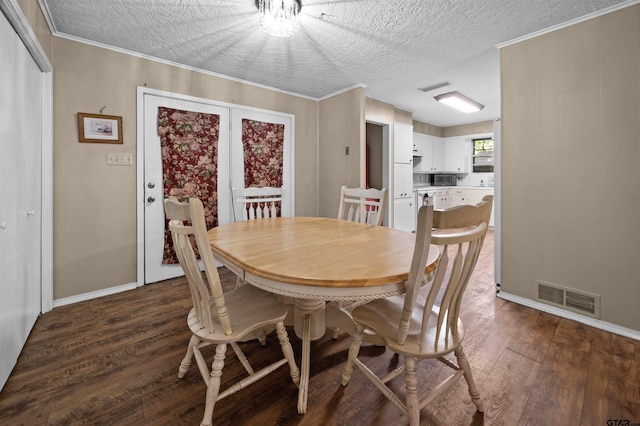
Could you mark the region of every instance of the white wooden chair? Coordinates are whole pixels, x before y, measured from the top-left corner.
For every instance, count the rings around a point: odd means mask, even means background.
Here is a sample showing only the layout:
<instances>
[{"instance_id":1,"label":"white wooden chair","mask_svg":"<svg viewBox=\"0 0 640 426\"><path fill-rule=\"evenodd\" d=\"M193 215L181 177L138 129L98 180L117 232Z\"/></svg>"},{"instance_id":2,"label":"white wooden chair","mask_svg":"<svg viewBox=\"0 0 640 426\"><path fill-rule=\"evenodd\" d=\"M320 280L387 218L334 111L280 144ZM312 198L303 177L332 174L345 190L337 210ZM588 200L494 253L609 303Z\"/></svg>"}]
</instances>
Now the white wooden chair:
<instances>
[{"instance_id":1,"label":"white wooden chair","mask_svg":"<svg viewBox=\"0 0 640 426\"><path fill-rule=\"evenodd\" d=\"M485 195L480 202L471 208L467 205L456 206L448 209L440 210L434 210L433 227L438 234L449 232L452 230L476 226L481 222L489 224L492 208L494 195Z\"/></svg>"},{"instance_id":2,"label":"white wooden chair","mask_svg":"<svg viewBox=\"0 0 640 426\"><path fill-rule=\"evenodd\" d=\"M205 410L201 425L211 425L216 401L235 393L288 363L292 380L298 387L300 379L300 375L283 321L287 313L287 308L272 295L253 286L248 285L223 293L214 258L208 240L202 202L196 198L191 198L188 203L181 203L174 199L165 199L165 212L168 219L175 249L180 263L184 270L191 293L193 306L188 315L187 321L192 333L187 352L179 367L178 377L184 377L194 356L201 375L207 386ZM274 362L258 371L254 371L237 342L257 331L268 327L275 328L279 342L282 348L283 358ZM220 392L221 380L227 346L231 346L248 375ZM214 358L210 371L200 349L211 344L216 345ZM190 238L194 238L205 268L206 281L201 273Z\"/></svg>"},{"instance_id":3,"label":"white wooden chair","mask_svg":"<svg viewBox=\"0 0 640 426\"><path fill-rule=\"evenodd\" d=\"M278 208L282 209L282 202L283 192L282 188L270 187L250 187L248 188L232 188L233 208L234 221L250 220L273 217L277 217ZM236 287L243 286L244 282L239 275L236 282Z\"/></svg>"},{"instance_id":4,"label":"white wooden chair","mask_svg":"<svg viewBox=\"0 0 640 426\"><path fill-rule=\"evenodd\" d=\"M338 215L337 219L381 226L383 221L387 202L387 189L363 188L348 188L342 185L340 193L340 201ZM333 339L337 339L340 331L337 327L333 329ZM344 307L344 303L339 301L335 304L340 310ZM356 306L356 303L351 303L350 307Z\"/></svg>"},{"instance_id":5,"label":"white wooden chair","mask_svg":"<svg viewBox=\"0 0 640 426\"><path fill-rule=\"evenodd\" d=\"M232 188L234 216L234 221L249 220L263 218L276 217L278 209L282 207L282 202L283 192L282 188L268 187L250 187L248 188Z\"/></svg>"},{"instance_id":6,"label":"white wooden chair","mask_svg":"<svg viewBox=\"0 0 640 426\"><path fill-rule=\"evenodd\" d=\"M487 223L482 219L469 229L465 221L465 229L440 235L432 235L433 215L433 206L424 206L419 209L415 248L405 294L384 299L375 300L354 309L352 315L357 325L356 330L342 377L342 385L347 386L355 363L385 396L408 416L409 424L415 426L420 425L420 409L441 395L461 377L465 377L471 398L478 411L483 411L483 405L462 347L465 331L459 316L460 308L465 289L476 263L487 228ZM378 376L357 357L365 331L375 333L383 339L387 348L404 357L404 364L382 376ZM437 359L455 371L452 375L438 385L431 387L431 391L419 396L418 389L424 389L417 384L416 363L426 359ZM430 244L441 245L441 253L434 280L422 291L426 261ZM405 402L385 384L403 374L405 383ZM444 356L452 353L456 355L457 365ZM475 209L475 206L460 206L460 210ZM448 212L442 211L438 214L445 217ZM458 228L463 227L451 221Z\"/></svg>"},{"instance_id":7,"label":"white wooden chair","mask_svg":"<svg viewBox=\"0 0 640 426\"><path fill-rule=\"evenodd\" d=\"M340 202L338 214L338 219L377 225L382 225L386 208L387 200L387 189L385 188L379 190L374 188L348 188L342 185L340 195Z\"/></svg>"}]
</instances>

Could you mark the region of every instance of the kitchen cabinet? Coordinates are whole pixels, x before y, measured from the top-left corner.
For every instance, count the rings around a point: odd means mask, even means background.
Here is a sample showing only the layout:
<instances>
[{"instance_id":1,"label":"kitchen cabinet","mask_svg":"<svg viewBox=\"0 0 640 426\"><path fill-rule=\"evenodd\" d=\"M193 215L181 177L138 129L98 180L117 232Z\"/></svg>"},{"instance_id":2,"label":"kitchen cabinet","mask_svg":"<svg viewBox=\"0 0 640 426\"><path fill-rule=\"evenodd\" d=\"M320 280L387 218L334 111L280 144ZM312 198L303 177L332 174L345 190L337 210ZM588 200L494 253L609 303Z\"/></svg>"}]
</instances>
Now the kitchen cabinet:
<instances>
[{"instance_id":1,"label":"kitchen cabinet","mask_svg":"<svg viewBox=\"0 0 640 426\"><path fill-rule=\"evenodd\" d=\"M413 126L401 123L394 123L394 163L412 163L413 159Z\"/></svg>"},{"instance_id":2,"label":"kitchen cabinet","mask_svg":"<svg viewBox=\"0 0 640 426\"><path fill-rule=\"evenodd\" d=\"M420 133L413 132L413 156L416 157L416 156L421 157L423 154L423 143L424 137L427 135ZM414 162L415 164L415 159Z\"/></svg>"},{"instance_id":3,"label":"kitchen cabinet","mask_svg":"<svg viewBox=\"0 0 640 426\"><path fill-rule=\"evenodd\" d=\"M395 199L400 198L413 197L413 170L411 164L395 163L394 166L394 187L393 198Z\"/></svg>"},{"instance_id":4,"label":"kitchen cabinet","mask_svg":"<svg viewBox=\"0 0 640 426\"><path fill-rule=\"evenodd\" d=\"M415 208L415 200L413 196L405 198L397 199L394 200L394 228L397 229L409 232L415 232L416 211Z\"/></svg>"},{"instance_id":5,"label":"kitchen cabinet","mask_svg":"<svg viewBox=\"0 0 640 426\"><path fill-rule=\"evenodd\" d=\"M413 170L417 173L436 173L444 170L444 148L443 139L439 137L423 134L422 135L422 155L416 163Z\"/></svg>"},{"instance_id":6,"label":"kitchen cabinet","mask_svg":"<svg viewBox=\"0 0 640 426\"><path fill-rule=\"evenodd\" d=\"M415 223L415 203L413 191L413 126L401 123L395 123L393 132L394 138L394 158L393 181L393 227L411 232L414 231Z\"/></svg>"},{"instance_id":7,"label":"kitchen cabinet","mask_svg":"<svg viewBox=\"0 0 640 426\"><path fill-rule=\"evenodd\" d=\"M445 189L439 189L436 193L433 200L435 209L444 209L466 204L474 205L479 203L485 195L494 195L494 190L491 188L458 188L453 187ZM495 198L494 203L489 224L490 228L494 226Z\"/></svg>"},{"instance_id":8,"label":"kitchen cabinet","mask_svg":"<svg viewBox=\"0 0 640 426\"><path fill-rule=\"evenodd\" d=\"M441 189L436 192L433 202L434 204L434 209L440 209L438 210L447 209L450 207L450 193L449 189Z\"/></svg>"},{"instance_id":9,"label":"kitchen cabinet","mask_svg":"<svg viewBox=\"0 0 640 426\"><path fill-rule=\"evenodd\" d=\"M470 146L468 141L461 137L454 138L448 138L444 139L444 171L451 173L468 173L469 171Z\"/></svg>"},{"instance_id":10,"label":"kitchen cabinet","mask_svg":"<svg viewBox=\"0 0 640 426\"><path fill-rule=\"evenodd\" d=\"M461 205L470 204L468 195L466 190L458 189L450 189L449 200L449 207L453 207Z\"/></svg>"}]
</instances>

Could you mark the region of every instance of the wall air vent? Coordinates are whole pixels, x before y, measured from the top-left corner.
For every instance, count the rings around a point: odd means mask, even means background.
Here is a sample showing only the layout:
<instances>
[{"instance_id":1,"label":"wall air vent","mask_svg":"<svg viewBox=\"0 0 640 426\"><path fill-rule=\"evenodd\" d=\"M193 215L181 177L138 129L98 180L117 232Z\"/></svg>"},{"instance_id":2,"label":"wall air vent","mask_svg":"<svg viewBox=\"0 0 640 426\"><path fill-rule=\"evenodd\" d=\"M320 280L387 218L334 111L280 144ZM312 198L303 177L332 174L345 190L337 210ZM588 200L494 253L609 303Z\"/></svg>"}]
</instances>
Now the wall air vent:
<instances>
[{"instance_id":1,"label":"wall air vent","mask_svg":"<svg viewBox=\"0 0 640 426\"><path fill-rule=\"evenodd\" d=\"M542 282L537 282L537 300L552 305L578 313L600 319L600 295L593 294L564 287L559 285Z\"/></svg>"}]
</instances>

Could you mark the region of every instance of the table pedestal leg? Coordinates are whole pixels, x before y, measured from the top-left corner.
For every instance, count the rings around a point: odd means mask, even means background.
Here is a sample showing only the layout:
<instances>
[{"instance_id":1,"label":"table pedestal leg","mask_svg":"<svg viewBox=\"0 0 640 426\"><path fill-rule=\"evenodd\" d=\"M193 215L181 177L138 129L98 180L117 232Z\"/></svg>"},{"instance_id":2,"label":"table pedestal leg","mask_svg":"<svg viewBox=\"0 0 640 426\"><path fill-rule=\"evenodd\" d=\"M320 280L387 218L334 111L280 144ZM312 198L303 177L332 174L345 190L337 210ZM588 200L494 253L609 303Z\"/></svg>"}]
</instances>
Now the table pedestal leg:
<instances>
[{"instance_id":1,"label":"table pedestal leg","mask_svg":"<svg viewBox=\"0 0 640 426\"><path fill-rule=\"evenodd\" d=\"M339 307L327 306L326 311L326 323L328 327L337 327L341 330L348 333L350 336L354 336L356 328L355 322L347 311ZM368 331L365 331L363 342L371 343L378 346L384 346L385 342L379 336Z\"/></svg>"},{"instance_id":2,"label":"table pedestal leg","mask_svg":"<svg viewBox=\"0 0 640 426\"><path fill-rule=\"evenodd\" d=\"M302 349L301 372L298 401L298 411L300 415L306 413L310 370L310 353L311 341L319 339L323 336L326 330L325 313L325 302L312 300L296 299L294 307L294 328L296 335L302 339Z\"/></svg>"}]
</instances>

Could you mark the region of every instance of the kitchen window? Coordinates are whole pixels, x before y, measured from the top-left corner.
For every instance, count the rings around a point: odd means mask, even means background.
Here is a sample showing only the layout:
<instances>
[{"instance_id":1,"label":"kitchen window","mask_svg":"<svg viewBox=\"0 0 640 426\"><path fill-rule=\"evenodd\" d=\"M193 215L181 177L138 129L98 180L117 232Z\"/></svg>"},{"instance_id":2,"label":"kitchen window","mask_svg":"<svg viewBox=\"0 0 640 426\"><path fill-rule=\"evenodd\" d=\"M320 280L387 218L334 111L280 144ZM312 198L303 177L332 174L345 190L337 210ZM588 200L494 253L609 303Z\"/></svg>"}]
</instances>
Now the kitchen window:
<instances>
[{"instance_id":1,"label":"kitchen window","mask_svg":"<svg viewBox=\"0 0 640 426\"><path fill-rule=\"evenodd\" d=\"M473 173L494 172L494 142L493 138L472 139L472 145Z\"/></svg>"}]
</instances>

